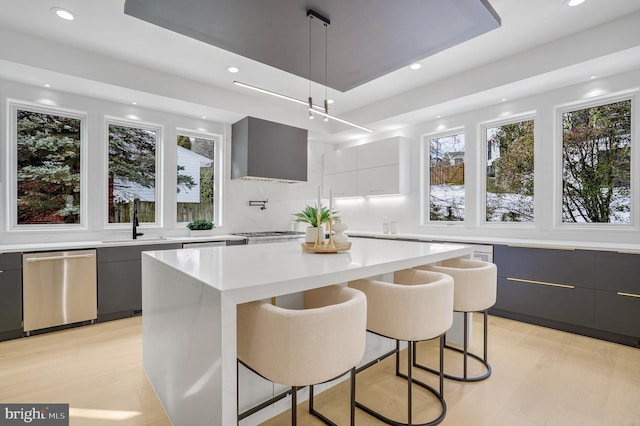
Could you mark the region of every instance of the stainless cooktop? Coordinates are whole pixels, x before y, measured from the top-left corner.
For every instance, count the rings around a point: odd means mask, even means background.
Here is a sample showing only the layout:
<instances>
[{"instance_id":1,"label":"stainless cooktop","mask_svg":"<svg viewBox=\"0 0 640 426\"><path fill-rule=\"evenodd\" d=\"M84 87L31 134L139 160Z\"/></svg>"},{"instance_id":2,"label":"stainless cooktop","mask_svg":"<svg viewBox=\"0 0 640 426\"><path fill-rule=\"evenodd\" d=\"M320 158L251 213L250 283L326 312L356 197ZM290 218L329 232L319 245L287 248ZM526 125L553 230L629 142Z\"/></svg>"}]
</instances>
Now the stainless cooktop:
<instances>
[{"instance_id":1,"label":"stainless cooktop","mask_svg":"<svg viewBox=\"0 0 640 426\"><path fill-rule=\"evenodd\" d=\"M232 235L242 236L247 237L253 238L258 237L270 237L293 236L301 236L305 234L303 232L291 231L261 231L257 232L253 232L233 233Z\"/></svg>"}]
</instances>

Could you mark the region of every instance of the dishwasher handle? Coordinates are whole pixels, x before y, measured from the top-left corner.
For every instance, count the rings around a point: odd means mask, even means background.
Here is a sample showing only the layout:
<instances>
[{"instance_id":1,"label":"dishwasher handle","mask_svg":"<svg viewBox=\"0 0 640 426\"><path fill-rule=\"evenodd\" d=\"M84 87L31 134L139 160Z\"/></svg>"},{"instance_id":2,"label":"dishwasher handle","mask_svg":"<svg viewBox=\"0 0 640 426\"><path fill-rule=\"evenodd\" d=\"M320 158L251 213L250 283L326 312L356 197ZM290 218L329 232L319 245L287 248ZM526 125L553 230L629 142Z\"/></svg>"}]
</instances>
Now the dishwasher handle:
<instances>
[{"instance_id":1,"label":"dishwasher handle","mask_svg":"<svg viewBox=\"0 0 640 426\"><path fill-rule=\"evenodd\" d=\"M30 263L35 262L43 261L60 260L71 259L90 258L94 257L94 253L88 253L90 254L74 255L55 256L39 257L27 258L26 261Z\"/></svg>"}]
</instances>

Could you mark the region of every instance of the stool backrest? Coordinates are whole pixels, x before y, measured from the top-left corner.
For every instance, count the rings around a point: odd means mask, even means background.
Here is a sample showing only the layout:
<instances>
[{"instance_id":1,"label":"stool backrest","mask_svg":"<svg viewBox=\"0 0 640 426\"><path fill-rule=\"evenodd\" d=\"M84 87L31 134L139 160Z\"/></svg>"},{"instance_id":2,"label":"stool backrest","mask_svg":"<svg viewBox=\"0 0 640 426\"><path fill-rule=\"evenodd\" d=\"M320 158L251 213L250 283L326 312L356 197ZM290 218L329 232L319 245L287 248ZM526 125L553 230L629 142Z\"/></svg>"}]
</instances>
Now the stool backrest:
<instances>
[{"instance_id":1,"label":"stool backrest","mask_svg":"<svg viewBox=\"0 0 640 426\"><path fill-rule=\"evenodd\" d=\"M418 268L422 270L432 271L444 273L454 278L454 310L463 312L465 311L470 312L486 310L495 304L497 292L497 269L495 264L488 262L478 260L466 259L450 259L440 263L439 265L425 265Z\"/></svg>"},{"instance_id":2,"label":"stool backrest","mask_svg":"<svg viewBox=\"0 0 640 426\"><path fill-rule=\"evenodd\" d=\"M356 290L337 285L322 288L315 291L309 306L316 306L309 309L285 309L262 301L238 305L238 339L237 346L238 358L264 377L274 382L292 386L301 386L320 383L334 378L354 367L363 358L366 341L366 314L367 304L365 295Z\"/></svg>"},{"instance_id":3,"label":"stool backrest","mask_svg":"<svg viewBox=\"0 0 640 426\"><path fill-rule=\"evenodd\" d=\"M363 291L367 296L367 328L375 333L402 340L417 341L430 339L438 336L447 331L452 325L453 311L453 280L444 274L414 270L403 270L394 273L394 283L366 279L349 282L349 286Z\"/></svg>"}]
</instances>

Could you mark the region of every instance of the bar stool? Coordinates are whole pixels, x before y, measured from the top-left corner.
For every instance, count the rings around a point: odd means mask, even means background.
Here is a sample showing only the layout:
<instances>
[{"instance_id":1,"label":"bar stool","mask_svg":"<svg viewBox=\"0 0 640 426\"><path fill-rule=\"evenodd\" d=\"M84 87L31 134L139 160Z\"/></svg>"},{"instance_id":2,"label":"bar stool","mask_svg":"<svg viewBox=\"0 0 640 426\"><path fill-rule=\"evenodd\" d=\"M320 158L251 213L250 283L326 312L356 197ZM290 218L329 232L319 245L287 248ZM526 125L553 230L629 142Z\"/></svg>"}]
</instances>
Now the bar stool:
<instances>
[{"instance_id":1,"label":"bar stool","mask_svg":"<svg viewBox=\"0 0 640 426\"><path fill-rule=\"evenodd\" d=\"M487 379L491 375L492 369L487 359L487 334L488 329L487 314L489 308L495 304L497 288L497 269L495 264L483 261L467 259L451 259L442 262L438 265L424 265L415 269L444 273L454 278L454 302L453 311L458 312L463 312L464 321L463 336L463 350L446 344L446 348L463 354L463 377L457 376L445 373L444 376L449 379L466 382L474 382ZM468 351L468 316L469 312L478 312L483 314L483 358ZM467 367L468 363L468 356L470 356L483 364L487 370L485 374L473 377L468 377ZM414 366L435 373L441 373L436 370L415 362L416 354L414 348Z\"/></svg>"},{"instance_id":2,"label":"bar stool","mask_svg":"<svg viewBox=\"0 0 640 426\"><path fill-rule=\"evenodd\" d=\"M343 286L334 285L305 292L305 309L287 309L259 301L242 304L237 306L237 356L240 363L270 381L291 386L290 392L292 396L291 425L297 425L297 391L299 387L310 386L309 412L327 424L336 425L313 408L313 385L328 382L351 371L351 425L355 425L355 367L364 355L366 339L366 297L362 292ZM247 416L243 413L238 415L238 421ZM248 410L251 414L257 410Z\"/></svg>"},{"instance_id":3,"label":"bar stool","mask_svg":"<svg viewBox=\"0 0 640 426\"><path fill-rule=\"evenodd\" d=\"M401 423L391 419L356 401L356 406L385 423L393 425L413 425L412 418L412 384L418 385L428 390L437 397L441 405L441 411L438 417L422 425L436 425L444 420L447 409L443 394L443 382L444 376L440 376L439 391L428 385L413 378L412 371L412 353L416 342L440 337L440 355L441 371L443 367L444 334L451 327L453 318L453 279L445 274L408 269L394 272L393 283L368 279L358 280L349 282L349 286L360 290L367 295L367 330L376 334L396 340L396 349L385 356L396 354L396 376L407 379L407 423ZM408 341L407 358L407 374L400 373L399 366L400 340ZM359 371L375 364L377 360L362 367Z\"/></svg>"}]
</instances>

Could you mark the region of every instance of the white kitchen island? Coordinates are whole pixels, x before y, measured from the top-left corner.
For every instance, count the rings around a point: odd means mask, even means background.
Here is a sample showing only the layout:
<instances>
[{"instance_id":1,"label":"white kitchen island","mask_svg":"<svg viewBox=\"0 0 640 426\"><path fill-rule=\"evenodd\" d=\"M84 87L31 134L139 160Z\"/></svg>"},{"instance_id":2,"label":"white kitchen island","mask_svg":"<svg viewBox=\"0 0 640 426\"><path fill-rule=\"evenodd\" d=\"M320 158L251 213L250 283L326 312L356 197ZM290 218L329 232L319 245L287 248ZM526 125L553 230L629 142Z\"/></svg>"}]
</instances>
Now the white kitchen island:
<instances>
[{"instance_id":1,"label":"white kitchen island","mask_svg":"<svg viewBox=\"0 0 640 426\"><path fill-rule=\"evenodd\" d=\"M353 239L351 251L334 254L303 253L299 243L281 243L144 252L142 258L143 362L146 373L173 424L235 426L237 413L236 390L236 308L238 304L378 275L456 257L471 257L473 246L364 239Z\"/></svg>"}]
</instances>

